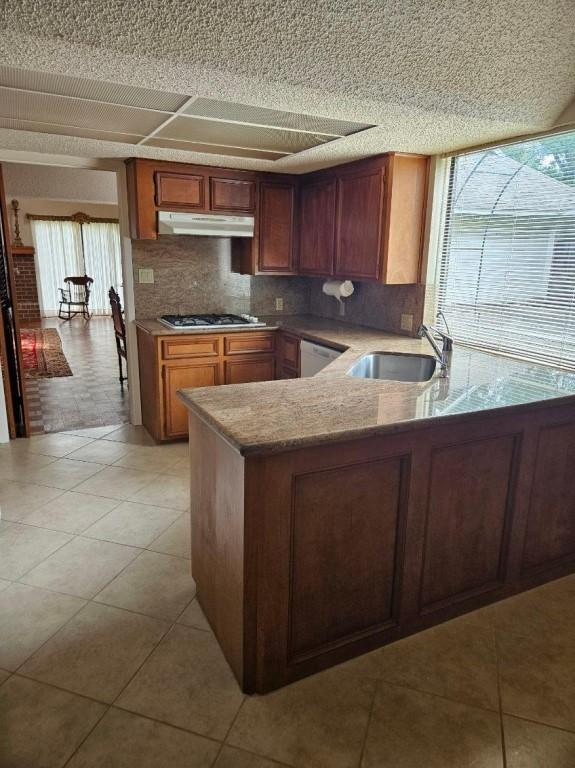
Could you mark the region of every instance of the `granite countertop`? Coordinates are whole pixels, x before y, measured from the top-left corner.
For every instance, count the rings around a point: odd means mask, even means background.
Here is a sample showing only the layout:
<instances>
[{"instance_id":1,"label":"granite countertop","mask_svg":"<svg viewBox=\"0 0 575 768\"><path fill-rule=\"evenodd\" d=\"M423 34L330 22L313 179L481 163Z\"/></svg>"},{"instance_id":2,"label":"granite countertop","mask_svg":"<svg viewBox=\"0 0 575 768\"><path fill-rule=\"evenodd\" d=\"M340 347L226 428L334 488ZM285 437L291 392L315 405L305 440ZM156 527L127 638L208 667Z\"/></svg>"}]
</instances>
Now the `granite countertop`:
<instances>
[{"instance_id":1,"label":"granite countertop","mask_svg":"<svg viewBox=\"0 0 575 768\"><path fill-rule=\"evenodd\" d=\"M575 403L575 374L498 355L488 354L455 344L448 379L434 375L430 381L418 383L365 379L347 376L346 372L355 361L368 352L383 351L430 355L432 351L427 341L310 316L273 318L274 325L311 340L342 350L342 354L314 377L182 390L178 394L188 407L214 428L243 455L279 451L306 446L401 431L430 421L459 419L477 412L519 407L553 399Z\"/></svg>"},{"instance_id":2,"label":"granite countertop","mask_svg":"<svg viewBox=\"0 0 575 768\"><path fill-rule=\"evenodd\" d=\"M265 326L245 326L232 328L224 326L213 326L206 328L178 328L172 329L155 319L148 319L136 320L136 326L147 333L153 336L176 335L187 335L217 333L224 333L245 332L271 330L276 330L278 327L277 323L269 322L269 318L265 318L263 322L267 322Z\"/></svg>"}]
</instances>

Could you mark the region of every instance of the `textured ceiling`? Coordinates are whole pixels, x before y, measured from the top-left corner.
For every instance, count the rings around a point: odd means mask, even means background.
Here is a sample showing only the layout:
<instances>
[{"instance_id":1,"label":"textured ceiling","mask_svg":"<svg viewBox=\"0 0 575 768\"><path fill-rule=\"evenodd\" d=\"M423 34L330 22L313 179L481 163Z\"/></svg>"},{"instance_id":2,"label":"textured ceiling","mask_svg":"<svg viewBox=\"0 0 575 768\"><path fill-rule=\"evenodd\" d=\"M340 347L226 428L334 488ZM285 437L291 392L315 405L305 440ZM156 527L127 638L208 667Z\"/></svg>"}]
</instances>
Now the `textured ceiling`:
<instances>
[{"instance_id":1,"label":"textured ceiling","mask_svg":"<svg viewBox=\"0 0 575 768\"><path fill-rule=\"evenodd\" d=\"M143 156L300 173L307 170L389 150L437 153L486 141L550 128L575 97L575 2L571 0L452 0L315 0L215 0L192 2L188 0L14 0L0 4L0 59L6 65L108 81L335 118L378 124L376 128L274 162L194 153L0 129L0 148L95 157Z\"/></svg>"}]
</instances>

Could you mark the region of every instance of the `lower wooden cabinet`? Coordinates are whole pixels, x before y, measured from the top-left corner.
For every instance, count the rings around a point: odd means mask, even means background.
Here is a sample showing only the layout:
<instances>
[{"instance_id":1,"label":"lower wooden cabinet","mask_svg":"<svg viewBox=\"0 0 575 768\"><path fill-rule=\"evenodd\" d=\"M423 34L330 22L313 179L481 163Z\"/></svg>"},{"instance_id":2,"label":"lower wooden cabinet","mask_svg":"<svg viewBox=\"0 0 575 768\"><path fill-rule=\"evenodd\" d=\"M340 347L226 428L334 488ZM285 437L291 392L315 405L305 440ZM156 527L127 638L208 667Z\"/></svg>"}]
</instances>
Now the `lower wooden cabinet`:
<instances>
[{"instance_id":1,"label":"lower wooden cabinet","mask_svg":"<svg viewBox=\"0 0 575 768\"><path fill-rule=\"evenodd\" d=\"M271 380L275 379L276 365L275 349L277 332L261 330L238 333L177 334L153 335L138 327L138 341L142 414L143 424L157 442L188 437L188 412L177 396L178 390L201 387Z\"/></svg>"},{"instance_id":2,"label":"lower wooden cabinet","mask_svg":"<svg viewBox=\"0 0 575 768\"><path fill-rule=\"evenodd\" d=\"M300 374L300 338L290 333L280 331L277 347L278 351L277 364L277 375L277 379L299 378Z\"/></svg>"}]
</instances>

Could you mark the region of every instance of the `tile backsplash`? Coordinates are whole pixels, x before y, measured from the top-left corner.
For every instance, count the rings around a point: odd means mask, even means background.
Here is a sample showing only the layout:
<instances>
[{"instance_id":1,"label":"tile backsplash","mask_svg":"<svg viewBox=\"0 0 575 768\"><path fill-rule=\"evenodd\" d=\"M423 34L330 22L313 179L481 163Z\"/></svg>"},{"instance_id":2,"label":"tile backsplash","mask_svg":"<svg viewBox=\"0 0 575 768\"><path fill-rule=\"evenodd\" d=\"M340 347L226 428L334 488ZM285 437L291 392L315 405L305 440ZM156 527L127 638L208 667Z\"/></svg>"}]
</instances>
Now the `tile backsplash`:
<instances>
[{"instance_id":1,"label":"tile backsplash","mask_svg":"<svg viewBox=\"0 0 575 768\"><path fill-rule=\"evenodd\" d=\"M239 274L231 270L231 245L229 239L210 237L163 236L156 241L132 241L136 318L153 318L163 314L176 314L214 312L248 313L266 315L276 314L275 298L283 298L283 315L309 313L310 281L304 278L253 276ZM140 268L154 270L154 283L138 283L138 272Z\"/></svg>"},{"instance_id":2,"label":"tile backsplash","mask_svg":"<svg viewBox=\"0 0 575 768\"><path fill-rule=\"evenodd\" d=\"M421 285L388 286L364 282L355 282L355 293L345 301L345 316L340 316L338 301L322 293L323 279L299 277L281 277L241 275L231 270L231 244L229 239L210 237L164 236L155 241L132 241L136 317L140 319L153 318L163 314L177 314L211 312L250 313L256 315L277 315L310 314L409 335L414 335L401 329L401 314L413 314L413 332L422 321L425 287ZM138 269L154 269L154 283L139 283ZM283 312L277 312L275 308L275 298L283 298Z\"/></svg>"}]
</instances>

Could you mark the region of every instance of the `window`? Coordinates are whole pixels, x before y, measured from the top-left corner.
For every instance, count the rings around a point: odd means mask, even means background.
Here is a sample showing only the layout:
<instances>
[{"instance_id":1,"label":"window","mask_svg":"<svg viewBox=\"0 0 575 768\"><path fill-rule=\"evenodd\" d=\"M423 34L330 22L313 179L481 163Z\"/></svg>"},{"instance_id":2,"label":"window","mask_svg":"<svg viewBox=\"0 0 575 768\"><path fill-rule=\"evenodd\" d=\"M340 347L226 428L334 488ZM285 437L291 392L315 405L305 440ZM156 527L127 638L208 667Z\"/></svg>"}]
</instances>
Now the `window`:
<instances>
[{"instance_id":1,"label":"window","mask_svg":"<svg viewBox=\"0 0 575 768\"><path fill-rule=\"evenodd\" d=\"M563 134L455 157L451 160L446 212L437 283L437 304L446 316L456 340L476 347L575 370L575 132Z\"/></svg>"}]
</instances>

